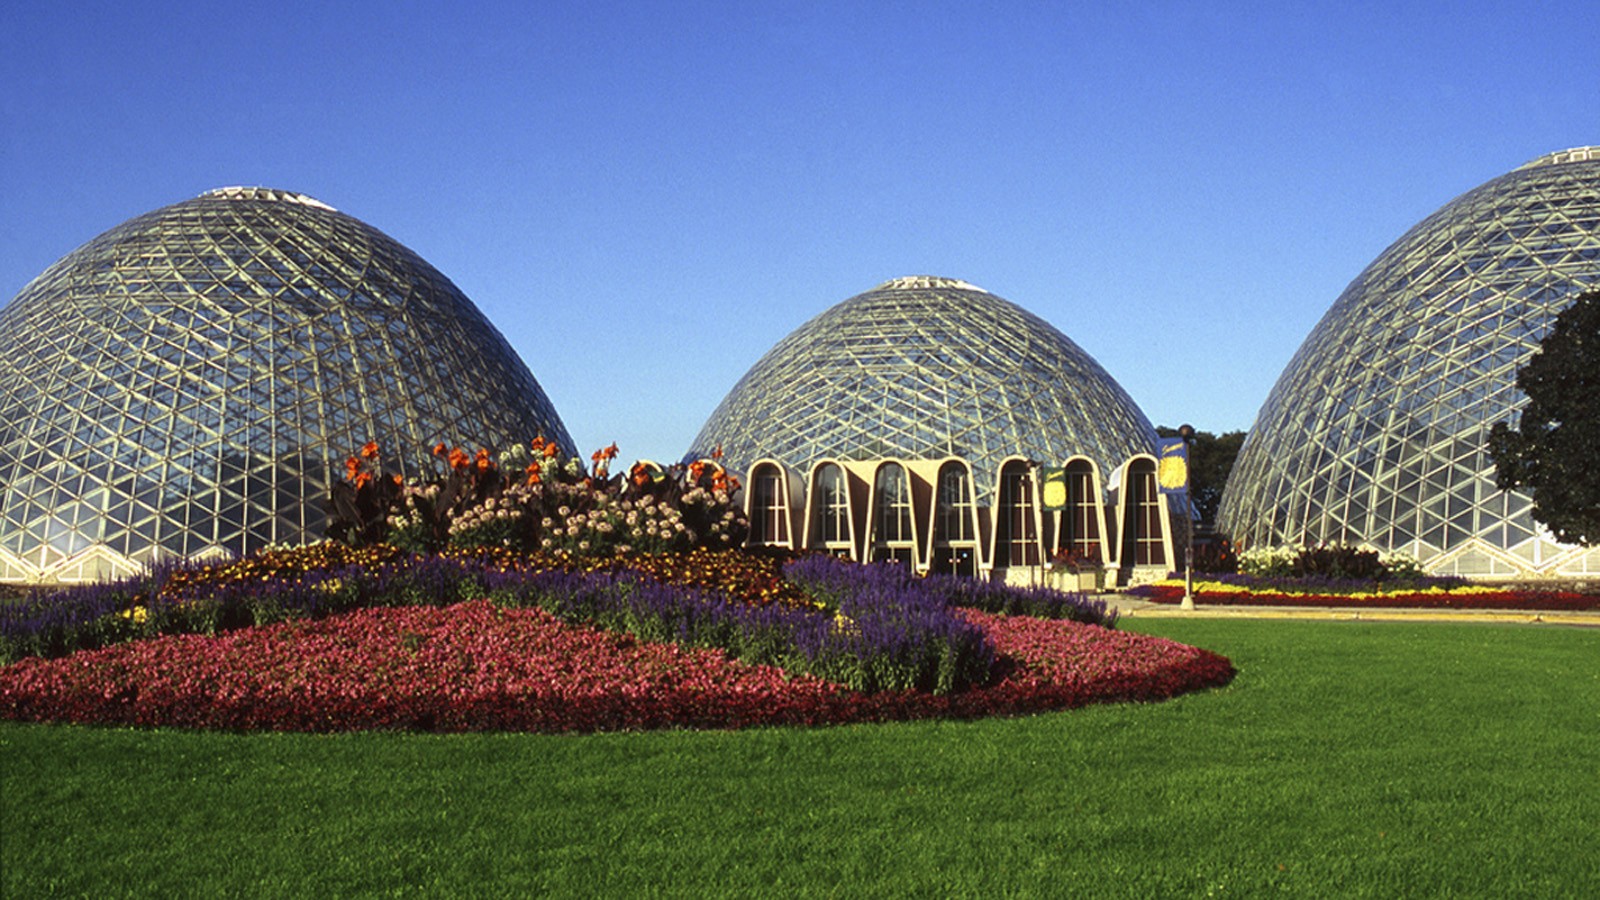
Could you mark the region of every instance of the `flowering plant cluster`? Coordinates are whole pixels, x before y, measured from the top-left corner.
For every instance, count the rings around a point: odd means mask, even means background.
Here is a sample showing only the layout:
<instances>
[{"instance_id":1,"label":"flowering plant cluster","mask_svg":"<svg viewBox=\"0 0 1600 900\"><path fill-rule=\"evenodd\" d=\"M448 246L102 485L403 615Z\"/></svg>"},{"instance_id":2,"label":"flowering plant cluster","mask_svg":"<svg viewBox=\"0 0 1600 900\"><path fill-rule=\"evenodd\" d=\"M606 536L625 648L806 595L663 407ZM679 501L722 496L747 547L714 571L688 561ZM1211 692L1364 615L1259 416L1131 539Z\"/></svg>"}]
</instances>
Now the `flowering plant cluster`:
<instances>
[{"instance_id":1,"label":"flowering plant cluster","mask_svg":"<svg viewBox=\"0 0 1600 900\"><path fill-rule=\"evenodd\" d=\"M822 679L734 661L715 651L688 649L564 622L540 609L505 609L482 599L435 607L377 608L214 635L165 635L54 659L30 658L0 669L0 717L17 720L261 730L336 731L367 729L577 732L677 727L728 728L1027 714L1103 702L1156 700L1228 682L1234 668L1221 656L1166 640L1063 621L1049 621L965 611L961 615L991 642L1000 656L991 680L964 692L940 695L914 689L861 693Z\"/></svg>"},{"instance_id":2,"label":"flowering plant cluster","mask_svg":"<svg viewBox=\"0 0 1600 900\"><path fill-rule=\"evenodd\" d=\"M1118 612L1104 601L1044 586L1009 586L1002 583L948 574L932 574L922 579L928 590L936 593L950 605L976 609L996 614L1051 619L1065 619L1112 628L1117 624Z\"/></svg>"},{"instance_id":3,"label":"flowering plant cluster","mask_svg":"<svg viewBox=\"0 0 1600 900\"><path fill-rule=\"evenodd\" d=\"M442 605L485 596L506 607L540 607L569 622L597 624L642 638L721 650L747 662L780 666L793 673L809 673L860 690L920 689L938 693L959 692L988 678L993 649L952 611L957 602L999 611L1023 610L1111 625L1103 604L1038 589L1022 591L950 577L917 578L894 566L859 566L828 557L698 550L683 554L623 558L517 554L502 548L457 550L449 554L417 555L384 545L361 548L327 542L306 547L268 551L230 563L170 567L121 584L59 592L34 603L0 608L0 662L32 655L55 656L139 637L179 633L210 634L379 606Z\"/></svg>"},{"instance_id":4,"label":"flowering plant cluster","mask_svg":"<svg viewBox=\"0 0 1600 900\"><path fill-rule=\"evenodd\" d=\"M28 656L53 657L127 640L160 634L211 633L299 618L313 618L364 606L451 602L481 593L481 581L470 567L446 557L416 557L385 545L357 549L331 541L299 548L267 550L229 563L164 562L133 578L48 591L0 605L0 664Z\"/></svg>"},{"instance_id":5,"label":"flowering plant cluster","mask_svg":"<svg viewBox=\"0 0 1600 900\"><path fill-rule=\"evenodd\" d=\"M1517 589L1468 584L1456 578L1428 578L1412 585L1392 587L1367 581L1320 579L1298 582L1240 575L1193 583L1193 596L1196 602L1229 605L1448 609L1549 610L1587 611L1600 609L1600 595L1558 591ZM1128 592L1161 603L1180 603L1184 595L1184 583L1176 579L1130 588Z\"/></svg>"},{"instance_id":6,"label":"flowering plant cluster","mask_svg":"<svg viewBox=\"0 0 1600 900\"><path fill-rule=\"evenodd\" d=\"M1064 569L1077 573L1095 571L1101 568L1102 564L1096 544L1086 551L1071 546L1059 548L1052 557L1050 562L1051 568Z\"/></svg>"},{"instance_id":7,"label":"flowering plant cluster","mask_svg":"<svg viewBox=\"0 0 1600 900\"><path fill-rule=\"evenodd\" d=\"M384 542L413 552L426 553L451 548L501 547L524 552L563 553L580 557L685 551L694 547L734 547L742 543L749 526L734 498L740 484L713 460L661 468L641 461L625 476L610 476L610 465L619 452L615 443L591 455L592 475L575 456L567 456L558 445L539 436L526 446L517 445L497 457L484 448L472 453L440 443L432 453L444 466L443 474L424 481L383 474L378 446L371 442L348 460L346 478L334 486L330 537L361 547Z\"/></svg>"},{"instance_id":8,"label":"flowering plant cluster","mask_svg":"<svg viewBox=\"0 0 1600 900\"><path fill-rule=\"evenodd\" d=\"M1400 552L1389 552L1338 543L1249 548L1239 553L1237 568L1240 575L1285 578L1321 578L1341 580L1358 580L1412 584L1423 577L1423 571L1415 558Z\"/></svg>"}]
</instances>

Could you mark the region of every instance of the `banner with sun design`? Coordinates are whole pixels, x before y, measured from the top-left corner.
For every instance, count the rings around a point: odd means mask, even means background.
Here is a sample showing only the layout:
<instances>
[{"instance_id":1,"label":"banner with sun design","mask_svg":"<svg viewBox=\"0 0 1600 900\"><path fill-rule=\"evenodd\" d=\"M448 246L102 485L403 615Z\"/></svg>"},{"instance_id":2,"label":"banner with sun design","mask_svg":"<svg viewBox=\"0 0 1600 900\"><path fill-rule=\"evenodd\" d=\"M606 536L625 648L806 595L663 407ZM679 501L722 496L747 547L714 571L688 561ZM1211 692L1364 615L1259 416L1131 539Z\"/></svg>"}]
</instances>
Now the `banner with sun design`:
<instances>
[{"instance_id":1,"label":"banner with sun design","mask_svg":"<svg viewBox=\"0 0 1600 900\"><path fill-rule=\"evenodd\" d=\"M1162 494L1187 494L1189 479L1187 444L1182 438L1162 438L1159 446L1158 457L1157 480Z\"/></svg>"},{"instance_id":2,"label":"banner with sun design","mask_svg":"<svg viewBox=\"0 0 1600 900\"><path fill-rule=\"evenodd\" d=\"M1042 508L1047 511L1059 511L1067 508L1069 496L1065 466L1046 470L1043 478L1041 502Z\"/></svg>"}]
</instances>

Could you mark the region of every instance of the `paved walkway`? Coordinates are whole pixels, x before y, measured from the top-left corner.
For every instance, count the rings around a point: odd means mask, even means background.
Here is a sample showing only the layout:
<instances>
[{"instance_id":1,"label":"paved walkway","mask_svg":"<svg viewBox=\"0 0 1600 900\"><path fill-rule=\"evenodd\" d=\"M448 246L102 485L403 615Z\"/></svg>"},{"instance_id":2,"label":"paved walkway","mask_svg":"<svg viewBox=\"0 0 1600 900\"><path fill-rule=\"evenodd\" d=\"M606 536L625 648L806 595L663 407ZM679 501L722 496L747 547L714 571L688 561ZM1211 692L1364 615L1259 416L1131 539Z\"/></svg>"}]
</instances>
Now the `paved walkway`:
<instances>
[{"instance_id":1,"label":"paved walkway","mask_svg":"<svg viewBox=\"0 0 1600 900\"><path fill-rule=\"evenodd\" d=\"M1102 593L1094 596L1116 609L1122 618L1211 618L1288 619L1332 621L1437 621L1548 624L1600 627L1600 611L1578 612L1539 610L1458 610L1332 607L1236 606L1201 603L1190 611L1173 604L1159 604L1142 597L1119 593Z\"/></svg>"}]
</instances>

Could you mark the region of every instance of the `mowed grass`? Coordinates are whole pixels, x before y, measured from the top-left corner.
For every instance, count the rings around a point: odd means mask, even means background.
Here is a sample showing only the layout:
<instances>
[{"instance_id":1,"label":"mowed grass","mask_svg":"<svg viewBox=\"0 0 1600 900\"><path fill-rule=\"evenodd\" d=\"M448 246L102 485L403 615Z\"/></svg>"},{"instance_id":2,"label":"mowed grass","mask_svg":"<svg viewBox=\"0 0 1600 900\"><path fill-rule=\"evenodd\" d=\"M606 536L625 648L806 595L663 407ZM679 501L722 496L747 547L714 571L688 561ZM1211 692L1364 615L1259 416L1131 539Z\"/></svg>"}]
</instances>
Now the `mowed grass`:
<instances>
[{"instance_id":1,"label":"mowed grass","mask_svg":"<svg viewBox=\"0 0 1600 900\"><path fill-rule=\"evenodd\" d=\"M1081 896L1600 896L1600 629L1524 625L1133 619L1122 626L1210 648L1231 657L1240 671L1231 686L1158 704L1098 707L1021 719L738 732L589 735L242 735L0 724L3 808L0 812L0 893L12 898L47 895L560 895Z\"/></svg>"}]
</instances>

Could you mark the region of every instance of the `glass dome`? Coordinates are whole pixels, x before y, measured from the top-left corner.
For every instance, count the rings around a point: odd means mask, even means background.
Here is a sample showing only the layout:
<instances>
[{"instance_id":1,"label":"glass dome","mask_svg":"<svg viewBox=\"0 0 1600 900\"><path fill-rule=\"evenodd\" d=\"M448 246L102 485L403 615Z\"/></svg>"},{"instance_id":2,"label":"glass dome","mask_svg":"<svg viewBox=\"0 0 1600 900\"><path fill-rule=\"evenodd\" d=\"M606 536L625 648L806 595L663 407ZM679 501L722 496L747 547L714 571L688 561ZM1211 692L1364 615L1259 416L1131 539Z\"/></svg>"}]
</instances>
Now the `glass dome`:
<instances>
[{"instance_id":1,"label":"glass dome","mask_svg":"<svg viewBox=\"0 0 1600 900\"><path fill-rule=\"evenodd\" d=\"M921 276L891 280L828 309L781 340L746 373L707 420L690 450L702 455L721 445L732 468L742 469L757 459L770 456L803 473L818 458L856 459L964 457L986 475L978 479L981 492L1006 455L1018 454L1059 466L1075 453L1092 458L1106 472L1137 452L1152 452L1155 431L1135 403L1092 357L1050 324L1012 303L971 284L950 279Z\"/></svg>"},{"instance_id":2,"label":"glass dome","mask_svg":"<svg viewBox=\"0 0 1600 900\"><path fill-rule=\"evenodd\" d=\"M1433 571L1472 575L1577 574L1600 571L1600 554L1557 544L1534 522L1528 495L1498 490L1485 438L1495 421L1514 420L1527 401L1515 386L1516 371L1536 349L1558 313L1579 294L1600 285L1600 147L1551 153L1460 196L1414 227L1386 250L1348 286L1296 353L1261 408L1227 485L1219 519L1220 529L1250 545L1334 541L1409 552Z\"/></svg>"},{"instance_id":3,"label":"glass dome","mask_svg":"<svg viewBox=\"0 0 1600 900\"><path fill-rule=\"evenodd\" d=\"M0 580L71 580L127 571L158 556L251 551L270 542L296 543L321 537L331 480L341 476L343 460L369 440L378 442L391 468L413 474L430 466L429 450L436 442L497 448L541 434L575 448L543 390L500 334L449 280L411 251L370 226L303 195L259 188L226 188L139 216L100 235L51 266L0 311Z\"/></svg>"}]
</instances>

